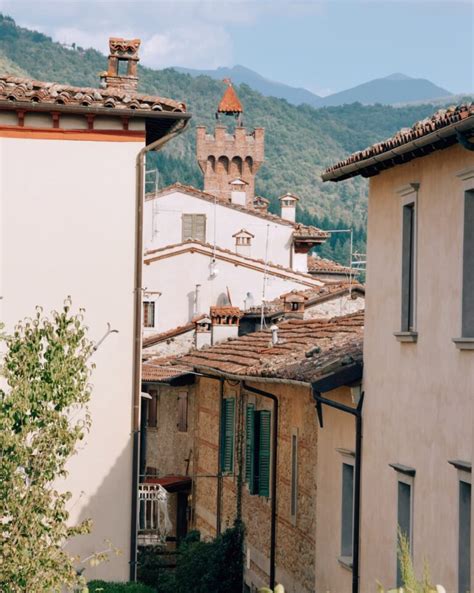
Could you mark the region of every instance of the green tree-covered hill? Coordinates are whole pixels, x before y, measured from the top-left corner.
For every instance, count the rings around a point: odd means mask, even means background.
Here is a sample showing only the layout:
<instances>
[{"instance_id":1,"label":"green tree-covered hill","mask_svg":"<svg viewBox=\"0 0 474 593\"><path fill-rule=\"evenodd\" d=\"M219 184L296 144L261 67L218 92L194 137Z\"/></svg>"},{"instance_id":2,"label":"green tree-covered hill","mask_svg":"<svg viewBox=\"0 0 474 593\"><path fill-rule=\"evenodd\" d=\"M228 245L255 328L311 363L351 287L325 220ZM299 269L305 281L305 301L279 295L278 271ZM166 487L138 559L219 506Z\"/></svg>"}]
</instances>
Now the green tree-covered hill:
<instances>
[{"instance_id":1,"label":"green tree-covered hill","mask_svg":"<svg viewBox=\"0 0 474 593\"><path fill-rule=\"evenodd\" d=\"M391 135L399 129L427 116L436 109L433 105L420 105L395 108L381 105L364 106L357 103L349 105L316 109L306 105L294 106L282 99L264 96L244 84L236 88L244 107L244 123L246 127L263 126L266 130L266 160L259 172L256 187L257 193L271 199L271 210L277 211L278 197L289 190L301 197L300 220L329 228L352 226L358 230L356 247L363 250L365 230L367 183L359 178L348 180L341 184L321 183L320 175L323 169L346 155ZM195 159L195 124L205 124L210 130L215 124L214 112L224 89L223 84L206 76L192 77L172 69L158 70L139 67L139 90L184 101L194 117L188 131L155 157L155 165L160 169L160 185L165 186L176 181L202 187L202 177ZM107 58L95 49L67 48L40 33L18 27L10 17L0 15L0 69L15 74L22 73L37 79L79 85L98 86L98 72L106 69ZM325 255L347 260L344 235L340 235L321 251Z\"/></svg>"}]
</instances>

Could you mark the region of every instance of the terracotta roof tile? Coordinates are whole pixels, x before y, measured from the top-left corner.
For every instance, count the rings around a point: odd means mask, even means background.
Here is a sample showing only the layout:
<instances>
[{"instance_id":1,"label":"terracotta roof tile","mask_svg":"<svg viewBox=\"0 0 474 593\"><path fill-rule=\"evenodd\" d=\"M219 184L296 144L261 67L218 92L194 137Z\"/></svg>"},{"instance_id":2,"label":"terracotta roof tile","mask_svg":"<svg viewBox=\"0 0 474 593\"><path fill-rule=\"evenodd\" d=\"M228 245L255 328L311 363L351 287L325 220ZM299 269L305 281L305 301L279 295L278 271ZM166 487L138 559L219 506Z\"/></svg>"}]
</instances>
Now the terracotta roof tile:
<instances>
[{"instance_id":1,"label":"terracotta roof tile","mask_svg":"<svg viewBox=\"0 0 474 593\"><path fill-rule=\"evenodd\" d=\"M228 85L220 102L218 106L217 112L219 113L232 114L243 113L243 108L241 103L230 81L226 81Z\"/></svg>"},{"instance_id":2,"label":"terracotta roof tile","mask_svg":"<svg viewBox=\"0 0 474 593\"><path fill-rule=\"evenodd\" d=\"M47 105L49 109L53 109L55 104L83 108L90 107L103 109L105 114L113 111L128 110L132 109L142 113L161 111L186 112L186 106L182 103L171 99L112 88L103 89L88 87L78 87L65 84L46 82L12 76L5 75L0 77L0 101L9 101L19 107L34 104L36 110L42 105Z\"/></svg>"},{"instance_id":3,"label":"terracotta roof tile","mask_svg":"<svg viewBox=\"0 0 474 593\"><path fill-rule=\"evenodd\" d=\"M165 383L180 376L185 375L192 371L192 367L178 364L170 364L171 358L155 358L142 362L142 381L147 382L161 382Z\"/></svg>"},{"instance_id":4,"label":"terracotta roof tile","mask_svg":"<svg viewBox=\"0 0 474 593\"><path fill-rule=\"evenodd\" d=\"M200 320L206 316L201 314L200 316L196 317L190 322L181 326L176 327L167 331L146 336L143 340L143 347L146 348L183 334L194 330L196 323Z\"/></svg>"},{"instance_id":5,"label":"terracotta roof tile","mask_svg":"<svg viewBox=\"0 0 474 593\"><path fill-rule=\"evenodd\" d=\"M311 273L325 273L344 274L348 275L352 273L352 276L356 276L358 274L358 270L349 268L331 260L323 258L313 255L309 254L307 259L308 267L308 271Z\"/></svg>"},{"instance_id":6,"label":"terracotta roof tile","mask_svg":"<svg viewBox=\"0 0 474 593\"><path fill-rule=\"evenodd\" d=\"M474 128L474 103L465 103L436 111L433 115L415 123L411 128L404 128L400 130L393 136L380 142L376 143L361 151L355 152L345 159L326 169L322 176L323 180L341 180L360 173L364 167L364 161L377 157L378 162L383 161L384 157L399 156L404 151L398 150L395 155L390 152L396 149L401 148L405 145L441 130L449 126L472 118L472 124ZM351 172L345 168L358 164ZM438 134L433 142L439 141ZM399 163L395 162L386 166L392 166ZM456 136L455 129L451 135Z\"/></svg>"},{"instance_id":7,"label":"terracotta roof tile","mask_svg":"<svg viewBox=\"0 0 474 593\"><path fill-rule=\"evenodd\" d=\"M278 333L279 343L272 346L270 330L260 331L204 349L193 351L170 362L180 365L188 365L198 368L213 369L235 375L275 378L283 378L300 381L314 380L327 366L330 361L333 366L336 360L343 365L353 361L360 361L362 357L362 345L364 318L363 311L353 314L328 320L317 319L309 320L291 320L280 324Z\"/></svg>"}]
</instances>

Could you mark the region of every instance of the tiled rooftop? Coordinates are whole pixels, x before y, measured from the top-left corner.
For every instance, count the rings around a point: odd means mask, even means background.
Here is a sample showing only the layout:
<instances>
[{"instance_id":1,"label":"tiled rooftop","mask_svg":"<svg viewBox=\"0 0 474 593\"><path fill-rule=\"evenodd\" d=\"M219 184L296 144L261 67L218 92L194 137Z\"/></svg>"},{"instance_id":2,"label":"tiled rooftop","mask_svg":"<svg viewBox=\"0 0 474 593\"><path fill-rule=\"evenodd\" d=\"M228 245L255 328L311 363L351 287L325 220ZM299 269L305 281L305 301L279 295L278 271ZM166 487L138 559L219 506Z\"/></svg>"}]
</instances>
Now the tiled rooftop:
<instances>
[{"instance_id":1,"label":"tiled rooftop","mask_svg":"<svg viewBox=\"0 0 474 593\"><path fill-rule=\"evenodd\" d=\"M429 117L417 122L411 128L403 128L393 136L383 141L376 143L361 151L355 152L347 158L326 169L322 176L324 181L331 180L335 181L359 174L370 159L377 157L378 164L386 158L400 159L400 163L409 161L410 158L401 158L404 146L428 136L433 135L433 142L437 143L441 140L436 133L451 125L460 123L472 118L472 127L474 127L474 103L466 103L439 110ZM439 147L447 146L446 139ZM392 166L399 163L394 162L383 167ZM453 129L452 136L457 134Z\"/></svg>"},{"instance_id":2,"label":"tiled rooftop","mask_svg":"<svg viewBox=\"0 0 474 593\"><path fill-rule=\"evenodd\" d=\"M307 262L308 264L308 271L311 273L345 274L348 275L352 273L352 276L357 275L358 271L342 265L334 261L309 254Z\"/></svg>"},{"instance_id":3,"label":"tiled rooftop","mask_svg":"<svg viewBox=\"0 0 474 593\"><path fill-rule=\"evenodd\" d=\"M192 367L177 364L173 365L170 364L170 358L154 358L142 363L142 381L147 382L162 382L164 383L191 371Z\"/></svg>"},{"instance_id":4,"label":"tiled rooftop","mask_svg":"<svg viewBox=\"0 0 474 593\"><path fill-rule=\"evenodd\" d=\"M110 115L110 111L134 110L138 113L149 113L165 111L172 112L186 112L185 104L170 99L112 88L103 89L88 87L78 87L65 84L46 82L5 75L0 77L0 101L8 101L18 107L34 104L36 109L45 104L52 108L56 105L83 108L89 107L102 109Z\"/></svg>"},{"instance_id":5,"label":"tiled rooftop","mask_svg":"<svg viewBox=\"0 0 474 593\"><path fill-rule=\"evenodd\" d=\"M217 109L218 113L234 114L243 112L243 108L241 103L230 81L231 80L226 80L228 85L220 102Z\"/></svg>"},{"instance_id":6,"label":"tiled rooftop","mask_svg":"<svg viewBox=\"0 0 474 593\"><path fill-rule=\"evenodd\" d=\"M212 369L234 375L274 378L284 378L299 381L308 381L313 380L322 373L330 362L333 366L336 360L341 364L348 364L353 361L362 359L362 346L364 315L359 312L342 317L336 317L329 320L292 320L281 323L278 330L279 341L277 345L272 346L270 330L256 332L204 349L194 351L174 360L176 364L205 369Z\"/></svg>"}]
</instances>

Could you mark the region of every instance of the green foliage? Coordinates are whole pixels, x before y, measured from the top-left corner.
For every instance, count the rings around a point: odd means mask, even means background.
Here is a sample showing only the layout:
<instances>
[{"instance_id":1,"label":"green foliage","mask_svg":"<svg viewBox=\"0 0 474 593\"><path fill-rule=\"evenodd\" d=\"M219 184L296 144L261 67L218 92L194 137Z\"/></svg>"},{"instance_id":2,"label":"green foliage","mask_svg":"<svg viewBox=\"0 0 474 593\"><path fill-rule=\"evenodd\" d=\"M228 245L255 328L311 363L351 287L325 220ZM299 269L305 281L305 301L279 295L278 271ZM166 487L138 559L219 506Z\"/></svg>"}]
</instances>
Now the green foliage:
<instances>
[{"instance_id":1,"label":"green foliage","mask_svg":"<svg viewBox=\"0 0 474 593\"><path fill-rule=\"evenodd\" d=\"M404 533L399 528L398 535L398 556L400 561L401 575L403 584L402 593L436 593L437 589L431 582L428 565L425 562L423 574L421 580L417 578L412 561L409 541ZM378 583L378 593L385 593L384 588ZM386 592L389 593L398 593L399 589L394 589Z\"/></svg>"},{"instance_id":2,"label":"green foliage","mask_svg":"<svg viewBox=\"0 0 474 593\"><path fill-rule=\"evenodd\" d=\"M0 524L2 559L0 565L0 590L4 593L48 593L62 591L62 585L83 587L85 581L76 575L75 560L62 548L70 537L90 532L90 525L87 521L75 526L67 526L68 513L65 507L72 494L57 492L55 482L66 475L66 464L89 427L90 421L86 406L90 396L89 378L92 365L88 362L92 349L81 316L72 314L68 300L61 311L52 313L51 318L44 317L39 307L34 317L18 324L12 335L6 337L6 352L1 370L6 387L0 391L0 514L3 518Z\"/></svg>"},{"instance_id":3,"label":"green foliage","mask_svg":"<svg viewBox=\"0 0 474 593\"><path fill-rule=\"evenodd\" d=\"M321 182L320 175L325 168L354 151L362 149L431 114L437 108L431 104L397 107L378 105L364 106L358 103L336 107L316 109L307 105L294 106L282 99L263 96L243 83L237 90L245 109L244 122L247 127L264 126L266 131L265 147L266 159L257 176L255 192L270 199L270 210L278 213L278 197L289 190L300 196L303 209L298 219L304 221L304 212L318 220L328 220L327 228L346 228L351 226L362 231L360 250L364 253L367 200L367 182L357 177L338 184ZM139 66L139 90L184 101L193 115L188 131L158 153L149 156L148 167L158 167L160 171L160 186L164 187L177 181L202 188L202 176L195 157L195 125L206 125L210 131L215 124L214 113L224 88L223 84L206 76L192 77L169 68L158 71ZM5 58L5 64L19 68L38 80L51 80L78 85L97 86L98 72L106 69L106 58L94 49L68 49L44 35L16 26L11 18L0 15L0 52ZM338 247L332 242L321 251L322 255L347 264L348 238L342 235L336 240Z\"/></svg>"},{"instance_id":4,"label":"green foliage","mask_svg":"<svg viewBox=\"0 0 474 593\"><path fill-rule=\"evenodd\" d=\"M153 589L141 583L117 583L95 580L88 583L88 587L89 593L154 593Z\"/></svg>"},{"instance_id":5,"label":"green foliage","mask_svg":"<svg viewBox=\"0 0 474 593\"><path fill-rule=\"evenodd\" d=\"M157 550L140 550L138 575L141 582L153 587L157 593L241 593L243 573L243 527L238 523L233 527L228 529L214 540L206 542L200 540L199 532L190 532L180 545L177 557L177 565L175 571L166 567L165 562Z\"/></svg>"}]
</instances>

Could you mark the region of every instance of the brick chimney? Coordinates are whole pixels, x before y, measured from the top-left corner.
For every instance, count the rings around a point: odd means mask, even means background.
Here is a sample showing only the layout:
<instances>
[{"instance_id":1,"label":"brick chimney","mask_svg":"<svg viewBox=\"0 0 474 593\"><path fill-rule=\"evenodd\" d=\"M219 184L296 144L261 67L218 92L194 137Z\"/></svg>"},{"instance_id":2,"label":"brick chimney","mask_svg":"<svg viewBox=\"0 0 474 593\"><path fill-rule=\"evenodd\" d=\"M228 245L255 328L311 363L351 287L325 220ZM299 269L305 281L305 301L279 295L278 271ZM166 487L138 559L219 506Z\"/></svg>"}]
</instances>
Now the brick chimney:
<instances>
[{"instance_id":1,"label":"brick chimney","mask_svg":"<svg viewBox=\"0 0 474 593\"><path fill-rule=\"evenodd\" d=\"M300 318L301 320L304 316L305 307L305 303L308 298L305 294L294 290L280 296L280 298L283 302L283 306L285 317Z\"/></svg>"},{"instance_id":2,"label":"brick chimney","mask_svg":"<svg viewBox=\"0 0 474 593\"><path fill-rule=\"evenodd\" d=\"M281 209L281 218L294 222L296 218L296 205L299 200L299 198L288 191L285 195L279 198Z\"/></svg>"},{"instance_id":3,"label":"brick chimney","mask_svg":"<svg viewBox=\"0 0 474 593\"><path fill-rule=\"evenodd\" d=\"M109 38L109 45L108 70L101 74L101 85L108 89L116 89L121 91L136 92L138 83L137 68L139 59L138 52L141 43L141 39L134 39L128 40L121 38Z\"/></svg>"},{"instance_id":4,"label":"brick chimney","mask_svg":"<svg viewBox=\"0 0 474 593\"><path fill-rule=\"evenodd\" d=\"M211 340L212 336L211 329L211 318L206 316L199 319L195 322L195 345L197 349L199 349L205 346L211 345Z\"/></svg>"},{"instance_id":5,"label":"brick chimney","mask_svg":"<svg viewBox=\"0 0 474 593\"><path fill-rule=\"evenodd\" d=\"M212 343L213 345L231 338L238 338L239 323L242 313L238 307L230 306L210 306L210 316L212 324Z\"/></svg>"},{"instance_id":6,"label":"brick chimney","mask_svg":"<svg viewBox=\"0 0 474 593\"><path fill-rule=\"evenodd\" d=\"M254 199L253 204L254 209L259 211L262 212L267 212L270 201L267 199L260 196L256 196Z\"/></svg>"}]
</instances>

